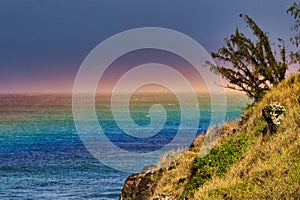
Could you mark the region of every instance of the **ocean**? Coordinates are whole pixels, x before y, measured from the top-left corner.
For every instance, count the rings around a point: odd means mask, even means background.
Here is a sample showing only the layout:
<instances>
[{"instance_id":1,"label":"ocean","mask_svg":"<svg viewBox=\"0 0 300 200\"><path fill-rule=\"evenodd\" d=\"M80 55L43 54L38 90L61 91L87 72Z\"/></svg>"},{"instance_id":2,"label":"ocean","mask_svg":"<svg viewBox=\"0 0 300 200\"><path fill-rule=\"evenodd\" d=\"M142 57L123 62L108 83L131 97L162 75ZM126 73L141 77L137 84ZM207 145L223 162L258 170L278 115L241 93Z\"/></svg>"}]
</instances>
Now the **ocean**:
<instances>
[{"instance_id":1,"label":"ocean","mask_svg":"<svg viewBox=\"0 0 300 200\"><path fill-rule=\"evenodd\" d=\"M121 193L121 189L126 178L131 173L119 171L115 169L104 165L90 153L83 144L77 132L74 122L72 112L72 98L70 95L46 94L32 95L24 94L4 94L0 96L0 199L104 199L108 200L113 199L118 199ZM249 102L247 98L238 94L227 95L226 116L226 121L234 120L241 116L242 110ZM135 105L136 107L131 109L132 113L132 117L136 123L143 126L148 123L147 118L149 113L145 112L144 106L150 103L144 101ZM198 134L206 131L209 125L210 114L209 109L202 111L198 128ZM173 131L179 125L176 123L170 123L164 127L163 138L168 138L168 134ZM113 140L115 131L114 126L106 126L105 131ZM121 136L115 142L121 141L129 147L131 142L125 141L129 138ZM98 120L105 123L106 115L101 116L102 111L98 109ZM207 107L210 101L204 98L199 107ZM139 152L142 148L134 144L134 151ZM126 125L128 119L124 117L123 121ZM158 148L162 145L158 142L156 147ZM153 165L157 161L153 160ZM173 115L173 112L168 113Z\"/></svg>"}]
</instances>

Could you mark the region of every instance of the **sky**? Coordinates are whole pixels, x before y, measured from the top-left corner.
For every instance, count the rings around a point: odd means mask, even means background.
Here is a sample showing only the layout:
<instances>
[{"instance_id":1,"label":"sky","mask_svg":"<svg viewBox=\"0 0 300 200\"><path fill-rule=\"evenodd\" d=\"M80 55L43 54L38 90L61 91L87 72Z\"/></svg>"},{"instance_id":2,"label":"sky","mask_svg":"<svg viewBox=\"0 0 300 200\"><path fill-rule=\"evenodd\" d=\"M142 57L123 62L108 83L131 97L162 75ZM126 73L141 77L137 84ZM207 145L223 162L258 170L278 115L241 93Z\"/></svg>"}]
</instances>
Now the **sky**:
<instances>
[{"instance_id":1,"label":"sky","mask_svg":"<svg viewBox=\"0 0 300 200\"><path fill-rule=\"evenodd\" d=\"M287 0L253 0L249 1L243 0L193 0L187 1L177 0L68 0L0 0L0 93L70 92L71 92L76 74L82 62L92 49L106 39L120 32L134 28L145 27L162 27L172 29L186 34L201 44L209 53L216 51L224 45L224 39L234 32L237 26L247 34L251 35L244 23L239 17L240 13L247 14L254 19L259 26L270 35L271 40L275 41L279 37L285 39L287 44L292 35L290 30L293 23L292 17L286 11L293 1Z\"/></svg>"}]
</instances>

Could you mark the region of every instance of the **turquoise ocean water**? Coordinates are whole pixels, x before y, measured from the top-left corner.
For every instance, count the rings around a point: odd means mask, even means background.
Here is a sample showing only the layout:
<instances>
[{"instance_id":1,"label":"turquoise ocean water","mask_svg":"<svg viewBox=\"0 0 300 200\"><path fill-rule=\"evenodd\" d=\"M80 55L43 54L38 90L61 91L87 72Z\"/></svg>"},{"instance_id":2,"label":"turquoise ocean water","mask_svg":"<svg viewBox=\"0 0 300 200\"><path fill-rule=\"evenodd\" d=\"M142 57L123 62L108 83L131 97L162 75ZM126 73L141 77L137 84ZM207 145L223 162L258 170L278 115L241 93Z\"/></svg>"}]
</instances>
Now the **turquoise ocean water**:
<instances>
[{"instance_id":1,"label":"turquoise ocean water","mask_svg":"<svg viewBox=\"0 0 300 200\"><path fill-rule=\"evenodd\" d=\"M71 96L65 95L11 95L0 95L0 199L118 199L124 182L129 173L121 172L103 165L88 152L82 143L75 128L72 113ZM239 117L248 101L245 97L238 95L230 95L227 100L227 107L226 120L233 120ZM198 129L199 133L203 132L208 128L210 117L209 109L204 109L201 116ZM139 109L133 110L132 116L137 124L148 123L145 120L145 113ZM177 124L170 123L162 134L166 134L166 139L169 132L171 132ZM107 126L106 130L109 134L114 132L112 126ZM205 97L200 106L207 107ZM99 116L100 120L105 121L105 117ZM126 142L126 138L117 138ZM143 103L139 103L139 107L143 107Z\"/></svg>"}]
</instances>

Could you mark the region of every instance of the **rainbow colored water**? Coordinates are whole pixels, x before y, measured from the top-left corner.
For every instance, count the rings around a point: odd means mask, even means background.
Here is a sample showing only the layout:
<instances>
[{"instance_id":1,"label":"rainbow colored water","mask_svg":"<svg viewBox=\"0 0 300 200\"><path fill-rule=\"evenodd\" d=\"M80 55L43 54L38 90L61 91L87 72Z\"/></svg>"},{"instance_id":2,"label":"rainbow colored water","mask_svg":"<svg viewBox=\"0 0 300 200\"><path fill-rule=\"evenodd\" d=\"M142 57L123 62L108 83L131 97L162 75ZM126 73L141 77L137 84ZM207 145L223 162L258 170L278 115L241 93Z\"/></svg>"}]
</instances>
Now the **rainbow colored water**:
<instances>
[{"instance_id":1,"label":"rainbow colored water","mask_svg":"<svg viewBox=\"0 0 300 200\"><path fill-rule=\"evenodd\" d=\"M82 143L78 135L73 121L71 95L0 95L0 199L81 199L85 198L90 199L118 199L125 179L129 174L115 170L103 165L88 152ZM227 111L226 120L232 120L238 118L248 101L244 96L234 94L228 96ZM131 110L132 116L137 124L147 124L147 114L143 108L148 102L136 104ZM203 132L208 128L209 122L209 109L205 110L209 101L204 97L200 103L203 108L202 116L200 120L198 131L199 133ZM172 124L167 128L173 129ZM100 119L101 113L97 113Z\"/></svg>"}]
</instances>

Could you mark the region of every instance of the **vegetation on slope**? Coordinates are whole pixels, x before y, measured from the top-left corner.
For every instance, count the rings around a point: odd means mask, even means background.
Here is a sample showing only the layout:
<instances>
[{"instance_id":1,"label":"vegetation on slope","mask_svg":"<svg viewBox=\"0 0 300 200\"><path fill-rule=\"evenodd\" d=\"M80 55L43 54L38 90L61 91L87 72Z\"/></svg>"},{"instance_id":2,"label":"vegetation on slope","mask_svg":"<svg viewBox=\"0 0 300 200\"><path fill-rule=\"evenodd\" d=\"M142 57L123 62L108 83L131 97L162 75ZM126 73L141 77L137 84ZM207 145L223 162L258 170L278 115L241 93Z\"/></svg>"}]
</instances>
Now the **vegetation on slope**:
<instances>
[{"instance_id":1,"label":"vegetation on slope","mask_svg":"<svg viewBox=\"0 0 300 200\"><path fill-rule=\"evenodd\" d=\"M183 154L183 156L164 169L157 181L153 197L163 193L168 194L171 198L178 199L290 199L297 199L300 195L300 84L300 75L298 74L282 82L275 88L268 92L262 100L248 107L239 121L224 125L223 131L217 145L209 154L203 156L196 154L203 139L203 135L199 137L191 149ZM277 102L285 107L285 114L276 134L272 135L265 134L265 130L267 125L262 116L262 109L273 102Z\"/></svg>"}]
</instances>

